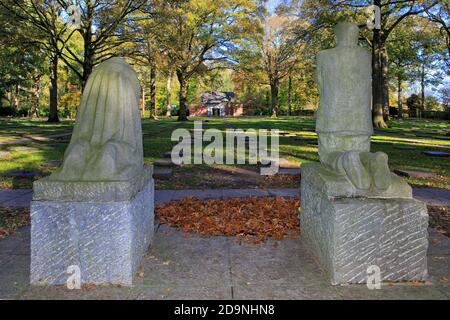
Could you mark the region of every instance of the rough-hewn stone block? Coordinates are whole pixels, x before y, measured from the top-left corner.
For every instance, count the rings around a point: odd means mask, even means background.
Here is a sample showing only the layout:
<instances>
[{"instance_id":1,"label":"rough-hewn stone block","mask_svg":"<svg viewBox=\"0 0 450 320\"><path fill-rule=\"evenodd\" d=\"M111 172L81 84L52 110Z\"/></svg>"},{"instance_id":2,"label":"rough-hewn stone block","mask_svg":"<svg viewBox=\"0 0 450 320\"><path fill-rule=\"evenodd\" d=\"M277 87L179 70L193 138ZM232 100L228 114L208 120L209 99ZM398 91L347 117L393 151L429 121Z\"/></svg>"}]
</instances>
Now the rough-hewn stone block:
<instances>
[{"instance_id":1,"label":"rough-hewn stone block","mask_svg":"<svg viewBox=\"0 0 450 320\"><path fill-rule=\"evenodd\" d=\"M33 200L38 201L74 201L79 202L84 201L113 202L128 201L147 185L153 174L153 166L144 166L142 171L132 179L125 181L61 181L51 180L47 177L37 180L33 184Z\"/></svg>"},{"instance_id":2,"label":"rough-hewn stone block","mask_svg":"<svg viewBox=\"0 0 450 320\"><path fill-rule=\"evenodd\" d=\"M143 188L129 200L112 202L108 201L60 201L54 200L50 201L34 200L31 205L32 234L31 247L31 284L37 285L52 284L65 284L68 277L67 268L72 265L80 266L82 283L113 284L131 285L136 271L142 258L152 241L154 224L154 180L150 179Z\"/></svg>"},{"instance_id":3,"label":"rough-hewn stone block","mask_svg":"<svg viewBox=\"0 0 450 320\"><path fill-rule=\"evenodd\" d=\"M425 280L427 276L428 216L425 204L417 200L405 198L359 197L338 197L330 196L323 188L325 183L319 183L318 164L308 164L302 166L301 200L302 198L301 224L302 234L325 271L329 274L332 284L363 283L367 281L367 267L374 265L380 267L382 281L402 281ZM313 175L314 179L307 179Z\"/></svg>"}]
</instances>

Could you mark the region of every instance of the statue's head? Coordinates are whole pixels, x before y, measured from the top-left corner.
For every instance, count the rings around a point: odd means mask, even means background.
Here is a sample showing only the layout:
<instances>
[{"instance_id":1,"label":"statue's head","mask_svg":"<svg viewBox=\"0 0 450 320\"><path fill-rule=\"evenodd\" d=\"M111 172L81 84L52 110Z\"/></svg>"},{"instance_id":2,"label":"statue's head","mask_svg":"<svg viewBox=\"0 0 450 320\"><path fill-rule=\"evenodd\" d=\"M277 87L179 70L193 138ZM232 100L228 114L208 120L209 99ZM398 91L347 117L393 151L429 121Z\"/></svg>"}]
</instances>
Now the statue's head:
<instances>
[{"instance_id":1,"label":"statue's head","mask_svg":"<svg viewBox=\"0 0 450 320\"><path fill-rule=\"evenodd\" d=\"M336 40L337 46L343 47L348 46L353 46L357 45L359 37L359 28L356 24L343 22L345 23L340 23L336 25L334 29L335 33Z\"/></svg>"}]
</instances>

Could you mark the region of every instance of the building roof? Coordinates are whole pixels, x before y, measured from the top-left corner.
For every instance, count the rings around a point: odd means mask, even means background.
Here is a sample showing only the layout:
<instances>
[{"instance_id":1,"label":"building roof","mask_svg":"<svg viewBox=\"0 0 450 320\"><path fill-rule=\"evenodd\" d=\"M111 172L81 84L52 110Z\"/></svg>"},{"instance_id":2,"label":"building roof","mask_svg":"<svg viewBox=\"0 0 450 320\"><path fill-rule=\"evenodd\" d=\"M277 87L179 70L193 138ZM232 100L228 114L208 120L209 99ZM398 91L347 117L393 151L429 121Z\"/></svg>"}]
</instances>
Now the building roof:
<instances>
[{"instance_id":1,"label":"building roof","mask_svg":"<svg viewBox=\"0 0 450 320\"><path fill-rule=\"evenodd\" d=\"M204 92L201 94L201 98L202 104L207 105L215 105L220 104L225 102L229 102L235 98L235 93L233 92L227 92L214 91L210 92Z\"/></svg>"}]
</instances>

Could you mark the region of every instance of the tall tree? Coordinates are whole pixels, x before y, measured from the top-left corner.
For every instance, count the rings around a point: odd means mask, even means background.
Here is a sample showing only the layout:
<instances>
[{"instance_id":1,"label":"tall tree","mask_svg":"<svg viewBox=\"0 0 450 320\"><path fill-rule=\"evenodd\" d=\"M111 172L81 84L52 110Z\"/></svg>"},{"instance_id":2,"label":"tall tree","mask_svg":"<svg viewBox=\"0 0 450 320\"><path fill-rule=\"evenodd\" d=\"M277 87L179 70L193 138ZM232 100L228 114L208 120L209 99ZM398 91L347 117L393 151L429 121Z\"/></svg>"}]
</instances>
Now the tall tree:
<instances>
[{"instance_id":1,"label":"tall tree","mask_svg":"<svg viewBox=\"0 0 450 320\"><path fill-rule=\"evenodd\" d=\"M278 98L280 81L292 72L298 60L298 47L296 41L294 41L288 28L290 19L283 16L272 16L267 18L264 24L264 36L261 45L263 68L267 77L271 92L271 102L272 116L277 117L279 110L279 103Z\"/></svg>"},{"instance_id":2,"label":"tall tree","mask_svg":"<svg viewBox=\"0 0 450 320\"><path fill-rule=\"evenodd\" d=\"M387 43L387 48L391 58L389 61L390 64L389 73L390 78L396 82L395 85L397 89L398 113L399 117L403 118L403 90L405 83L413 78L414 74L412 71L417 62L415 42L417 38L417 33L412 33L410 28L417 28L415 21L408 21L408 22L396 28L393 32L390 39Z\"/></svg>"},{"instance_id":3,"label":"tall tree","mask_svg":"<svg viewBox=\"0 0 450 320\"><path fill-rule=\"evenodd\" d=\"M425 111L426 93L426 88L429 86L437 86L443 80L444 76L443 70L445 70L445 64L442 58L445 54L443 49L442 42L440 41L438 29L433 26L434 23L424 19L416 20L419 26L418 30L420 30L415 40L416 69L415 69L420 88L420 109Z\"/></svg>"},{"instance_id":4,"label":"tall tree","mask_svg":"<svg viewBox=\"0 0 450 320\"><path fill-rule=\"evenodd\" d=\"M289 116L292 115L292 75L289 75L288 80L288 114Z\"/></svg>"},{"instance_id":5,"label":"tall tree","mask_svg":"<svg viewBox=\"0 0 450 320\"><path fill-rule=\"evenodd\" d=\"M375 127L383 128L387 127L384 117L387 113L389 109L389 81L388 77L389 63L387 48L387 42L393 30L402 23L408 17L422 14L434 7L438 1L414 0L404 0L402 1L392 0L310 0L298 1L293 1L295 7L300 8L298 15L303 19L309 19L311 26L310 31L317 33L323 32L323 28L329 28L341 19L353 20L365 27L367 18L366 9L369 5L375 5L379 7L381 12L381 28L370 31L366 30L366 34L362 35L372 49L373 61L372 87L373 95L372 103L373 123Z\"/></svg>"},{"instance_id":6,"label":"tall tree","mask_svg":"<svg viewBox=\"0 0 450 320\"><path fill-rule=\"evenodd\" d=\"M61 58L65 62L78 77L83 89L94 66L114 56L117 49L134 38L128 33L127 25L132 23L128 19L132 19L131 13L135 12L147 1L143 0L113 0L109 1L99 0L75 0L75 5L79 8L81 24L77 31L83 40L83 47L82 52L78 52L67 46L61 52ZM72 5L73 1L57 0L61 7L66 10Z\"/></svg>"},{"instance_id":7,"label":"tall tree","mask_svg":"<svg viewBox=\"0 0 450 320\"><path fill-rule=\"evenodd\" d=\"M172 90L172 86L173 70L171 70L169 69L167 74L166 87L166 106L167 110L166 112L166 116L170 116L171 114L171 106Z\"/></svg>"},{"instance_id":8,"label":"tall tree","mask_svg":"<svg viewBox=\"0 0 450 320\"><path fill-rule=\"evenodd\" d=\"M439 94L445 111L447 112L448 116L448 120L450 120L450 83L446 82L443 86L439 91Z\"/></svg>"},{"instance_id":9,"label":"tall tree","mask_svg":"<svg viewBox=\"0 0 450 320\"><path fill-rule=\"evenodd\" d=\"M12 36L19 37L22 44L27 44L39 49L46 55L49 61L49 72L51 84L50 91L49 118L48 122L58 122L58 64L64 47L73 34L62 21L61 17L63 9L56 0L39 0L35 1L27 0L0 0L0 4L6 17L2 20L7 20L12 25L16 27L12 32Z\"/></svg>"},{"instance_id":10,"label":"tall tree","mask_svg":"<svg viewBox=\"0 0 450 320\"><path fill-rule=\"evenodd\" d=\"M232 61L233 53L245 42L245 38L258 31L257 3L253 0L187 0L183 1L171 0L156 0L153 2L155 23L161 27L155 29L157 43L172 62L179 85L179 112L178 121L187 121L187 104L188 84L193 77L215 69L224 67L224 64Z\"/></svg>"},{"instance_id":11,"label":"tall tree","mask_svg":"<svg viewBox=\"0 0 450 320\"><path fill-rule=\"evenodd\" d=\"M430 20L438 24L440 29L440 33L445 40L448 53L447 59L447 63L450 67L450 3L445 0L441 0L436 7L427 10L427 15Z\"/></svg>"}]
</instances>

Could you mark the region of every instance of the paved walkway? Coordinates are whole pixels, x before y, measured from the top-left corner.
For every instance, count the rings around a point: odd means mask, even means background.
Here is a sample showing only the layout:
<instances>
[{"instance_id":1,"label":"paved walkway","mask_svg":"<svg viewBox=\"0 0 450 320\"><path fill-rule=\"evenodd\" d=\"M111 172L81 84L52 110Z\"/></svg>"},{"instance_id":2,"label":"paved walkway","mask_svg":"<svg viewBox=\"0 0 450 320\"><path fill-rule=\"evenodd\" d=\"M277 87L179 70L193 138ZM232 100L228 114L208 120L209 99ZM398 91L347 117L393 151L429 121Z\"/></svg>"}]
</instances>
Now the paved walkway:
<instances>
[{"instance_id":1,"label":"paved walkway","mask_svg":"<svg viewBox=\"0 0 450 320\"><path fill-rule=\"evenodd\" d=\"M62 287L29 287L30 245L30 228L25 227L0 242L0 299L300 299L439 299L446 300L450 299L450 284L442 280L450 277L450 239L430 230L430 248L428 254L430 281L425 284L399 284L383 285L381 290L369 290L363 285L339 286L333 287L309 253L308 249L301 239L278 241L269 241L260 245L252 245L240 242L236 237L203 237L193 234L186 234L165 226L157 226L154 243L144 258L134 286L130 288L113 286L108 286L82 290L70 291Z\"/></svg>"},{"instance_id":2,"label":"paved walkway","mask_svg":"<svg viewBox=\"0 0 450 320\"><path fill-rule=\"evenodd\" d=\"M46 135L28 136L23 136L22 134L22 138L8 140L0 141L0 145L11 145L20 144L37 141L46 141L50 139L60 138L70 136L72 135L72 132L62 132L60 133L55 133Z\"/></svg>"},{"instance_id":3,"label":"paved walkway","mask_svg":"<svg viewBox=\"0 0 450 320\"><path fill-rule=\"evenodd\" d=\"M232 198L256 196L256 197L275 196L294 197L299 196L299 189L211 189L207 190L156 190L155 195L155 200L157 204L164 203L174 200L179 200L191 196L201 199L218 198ZM426 188L413 188L414 197L425 202L429 205L450 205L450 189ZM16 189L14 190L0 190L0 206L21 207L29 207L32 196L32 189Z\"/></svg>"},{"instance_id":4,"label":"paved walkway","mask_svg":"<svg viewBox=\"0 0 450 320\"><path fill-rule=\"evenodd\" d=\"M144 258L134 286L130 288L113 286L98 287L94 289L75 291L70 291L62 287L29 287L30 247L30 227L25 227L0 242L0 299L441 299L450 300L450 239L430 229L428 260L430 278L427 284L399 284L383 285L382 289L373 291L362 285L343 286L333 287L310 254L308 249L302 238L282 241L270 241L257 245L250 245L232 237L204 237L194 234L187 234L163 225L157 225L155 235L154 243ZM255 196L298 196L298 189L236 189L234 190L156 190L156 202L160 203L183 198L187 196L195 196L201 199ZM32 190L0 190L0 205L21 206L28 207L32 194ZM416 196L435 201L449 201L449 192L421 188L415 190Z\"/></svg>"}]
</instances>

